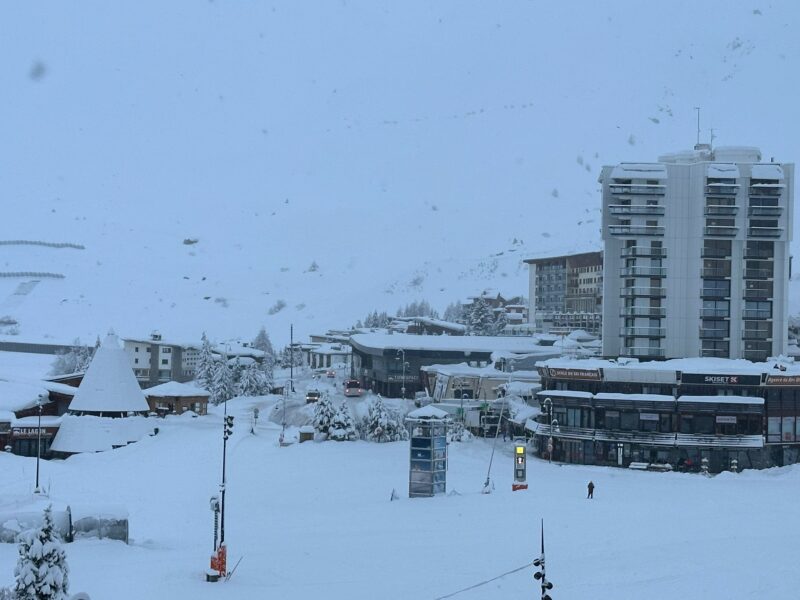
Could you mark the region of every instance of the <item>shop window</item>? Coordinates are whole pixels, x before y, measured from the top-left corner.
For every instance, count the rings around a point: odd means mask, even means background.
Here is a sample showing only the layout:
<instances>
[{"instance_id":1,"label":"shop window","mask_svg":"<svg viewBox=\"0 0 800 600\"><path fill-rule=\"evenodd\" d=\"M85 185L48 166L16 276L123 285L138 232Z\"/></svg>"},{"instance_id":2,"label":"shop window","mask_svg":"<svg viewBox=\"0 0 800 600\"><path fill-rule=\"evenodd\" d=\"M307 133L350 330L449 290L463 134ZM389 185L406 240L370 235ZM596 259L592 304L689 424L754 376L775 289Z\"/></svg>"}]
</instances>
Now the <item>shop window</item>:
<instances>
[{"instance_id":1,"label":"shop window","mask_svg":"<svg viewBox=\"0 0 800 600\"><path fill-rule=\"evenodd\" d=\"M795 416L784 416L782 419L782 442L791 442L795 441Z\"/></svg>"},{"instance_id":2,"label":"shop window","mask_svg":"<svg viewBox=\"0 0 800 600\"><path fill-rule=\"evenodd\" d=\"M605 410L605 429L616 430L620 429L620 411Z\"/></svg>"},{"instance_id":3,"label":"shop window","mask_svg":"<svg viewBox=\"0 0 800 600\"><path fill-rule=\"evenodd\" d=\"M767 442L780 442L781 440L780 430L781 426L781 418L777 416L769 416L767 422Z\"/></svg>"},{"instance_id":4,"label":"shop window","mask_svg":"<svg viewBox=\"0 0 800 600\"><path fill-rule=\"evenodd\" d=\"M631 412L622 412L620 419L620 429L624 430L629 431L637 430L639 425L639 414Z\"/></svg>"}]
</instances>

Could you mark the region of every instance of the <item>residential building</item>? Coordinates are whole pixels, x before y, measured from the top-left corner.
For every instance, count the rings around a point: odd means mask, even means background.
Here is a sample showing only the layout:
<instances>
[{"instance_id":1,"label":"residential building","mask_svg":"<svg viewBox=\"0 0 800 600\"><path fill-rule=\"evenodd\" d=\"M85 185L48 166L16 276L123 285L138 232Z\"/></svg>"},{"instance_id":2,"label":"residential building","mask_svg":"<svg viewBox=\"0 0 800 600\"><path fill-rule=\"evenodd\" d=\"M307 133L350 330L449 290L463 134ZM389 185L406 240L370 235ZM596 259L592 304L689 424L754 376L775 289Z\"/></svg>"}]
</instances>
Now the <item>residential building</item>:
<instances>
[{"instance_id":1,"label":"residential building","mask_svg":"<svg viewBox=\"0 0 800 600\"><path fill-rule=\"evenodd\" d=\"M530 304L528 320L540 333L566 333L580 329L597 335L601 333L602 321L603 274L603 253L599 251L524 260L529 266L529 290Z\"/></svg>"},{"instance_id":2,"label":"residential building","mask_svg":"<svg viewBox=\"0 0 800 600\"><path fill-rule=\"evenodd\" d=\"M794 164L762 162L759 149L748 147L716 148L699 143L693 151L663 156L655 163L623 163L602 169L603 236L605 252L603 322L603 354L610 357L623 356L658 359L696 356L742 358L758 361L786 352L788 340L788 282L790 275L790 242L792 238Z\"/></svg>"},{"instance_id":3,"label":"residential building","mask_svg":"<svg viewBox=\"0 0 800 600\"><path fill-rule=\"evenodd\" d=\"M128 337L122 339L125 351L128 355L135 376L141 387L146 388L171 381L186 382L194 379L200 352L200 343L190 344L162 339L161 334L154 332L147 338Z\"/></svg>"}]
</instances>

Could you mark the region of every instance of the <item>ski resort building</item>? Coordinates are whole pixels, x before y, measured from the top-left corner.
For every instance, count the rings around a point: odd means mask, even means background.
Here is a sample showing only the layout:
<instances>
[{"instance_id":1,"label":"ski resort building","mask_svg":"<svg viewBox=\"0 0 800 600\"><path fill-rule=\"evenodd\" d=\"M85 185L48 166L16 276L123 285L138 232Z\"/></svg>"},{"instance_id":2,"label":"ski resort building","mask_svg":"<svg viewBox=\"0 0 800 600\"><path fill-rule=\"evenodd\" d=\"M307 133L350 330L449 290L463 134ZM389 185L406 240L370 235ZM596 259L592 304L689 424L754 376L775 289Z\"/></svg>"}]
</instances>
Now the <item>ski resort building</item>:
<instances>
[{"instance_id":1,"label":"ski resort building","mask_svg":"<svg viewBox=\"0 0 800 600\"><path fill-rule=\"evenodd\" d=\"M794 164L763 162L758 148L736 147L711 149L710 145L698 144L693 151L663 156L655 163L625 163L604 167L601 173L604 253L603 355L656 359L690 357L744 358L758 362L785 353L787 346L788 283L790 275L790 246L793 224Z\"/></svg>"},{"instance_id":2,"label":"ski resort building","mask_svg":"<svg viewBox=\"0 0 800 600\"><path fill-rule=\"evenodd\" d=\"M705 459L711 471L788 465L800 462L800 366L789 360L758 363L742 360L696 358L645 362L595 359L581 360L552 359L537 364L544 388L536 394L542 415L535 421L529 421L527 427L533 438L534 452L541 457L571 463L699 470Z\"/></svg>"},{"instance_id":3,"label":"ski resort building","mask_svg":"<svg viewBox=\"0 0 800 600\"><path fill-rule=\"evenodd\" d=\"M128 354L120 345L116 335L110 333L96 352L82 381L69 405L68 413L62 417L61 424L50 449L55 455L62 456L84 452L95 452L113 449L138 440L153 431L152 422L146 418L149 411L149 406L129 364Z\"/></svg>"}]
</instances>

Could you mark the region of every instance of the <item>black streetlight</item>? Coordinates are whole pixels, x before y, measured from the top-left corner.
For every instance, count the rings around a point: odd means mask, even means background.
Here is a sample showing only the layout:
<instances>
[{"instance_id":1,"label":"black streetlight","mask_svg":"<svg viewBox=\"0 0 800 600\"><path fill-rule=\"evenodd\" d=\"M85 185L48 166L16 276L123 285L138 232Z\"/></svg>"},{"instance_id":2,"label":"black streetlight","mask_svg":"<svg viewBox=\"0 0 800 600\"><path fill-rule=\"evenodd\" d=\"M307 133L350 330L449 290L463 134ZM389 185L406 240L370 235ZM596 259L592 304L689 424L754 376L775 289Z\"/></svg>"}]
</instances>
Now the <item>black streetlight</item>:
<instances>
[{"instance_id":1,"label":"black streetlight","mask_svg":"<svg viewBox=\"0 0 800 600\"><path fill-rule=\"evenodd\" d=\"M38 415L37 438L37 451L36 474L35 488L34 493L38 494L41 493L40 484L40 467L41 445L41 420L43 405L43 398L40 394L37 399Z\"/></svg>"},{"instance_id":2,"label":"black streetlight","mask_svg":"<svg viewBox=\"0 0 800 600\"><path fill-rule=\"evenodd\" d=\"M545 566L545 554L544 545L543 522L542 519L541 530L541 553L540 558L534 560L532 564L540 569L534 574L534 578L541 583L541 600L553 600L547 592L553 588L553 583L546 579Z\"/></svg>"},{"instance_id":3,"label":"black streetlight","mask_svg":"<svg viewBox=\"0 0 800 600\"><path fill-rule=\"evenodd\" d=\"M223 441L223 453L222 476L222 482L220 486L221 494L220 513L221 511L220 524L220 545L223 545L225 540L225 514L226 474L226 455L227 441L232 434L233 426L234 416L225 414L224 418Z\"/></svg>"},{"instance_id":4,"label":"black streetlight","mask_svg":"<svg viewBox=\"0 0 800 600\"><path fill-rule=\"evenodd\" d=\"M552 418L552 413L553 409L552 404L552 399L548 397L543 400L543 407L548 413L550 424L550 434L548 440L548 462L552 463L553 443L553 431L554 423L557 428L558 422Z\"/></svg>"}]
</instances>

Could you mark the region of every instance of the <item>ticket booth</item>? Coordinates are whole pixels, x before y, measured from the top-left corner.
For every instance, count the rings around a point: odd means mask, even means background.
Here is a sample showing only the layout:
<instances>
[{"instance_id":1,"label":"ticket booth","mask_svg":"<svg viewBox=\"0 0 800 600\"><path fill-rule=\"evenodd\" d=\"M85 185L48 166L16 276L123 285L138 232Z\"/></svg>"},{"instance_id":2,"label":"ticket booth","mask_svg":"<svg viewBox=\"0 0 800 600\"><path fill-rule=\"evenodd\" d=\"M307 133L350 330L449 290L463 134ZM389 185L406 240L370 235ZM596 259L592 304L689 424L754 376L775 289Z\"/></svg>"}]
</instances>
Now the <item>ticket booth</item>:
<instances>
[{"instance_id":1,"label":"ticket booth","mask_svg":"<svg viewBox=\"0 0 800 600\"><path fill-rule=\"evenodd\" d=\"M410 430L410 454L409 497L431 497L438 494L446 494L447 448L447 428L450 416L444 411L429 405L408 413L406 423Z\"/></svg>"}]
</instances>

